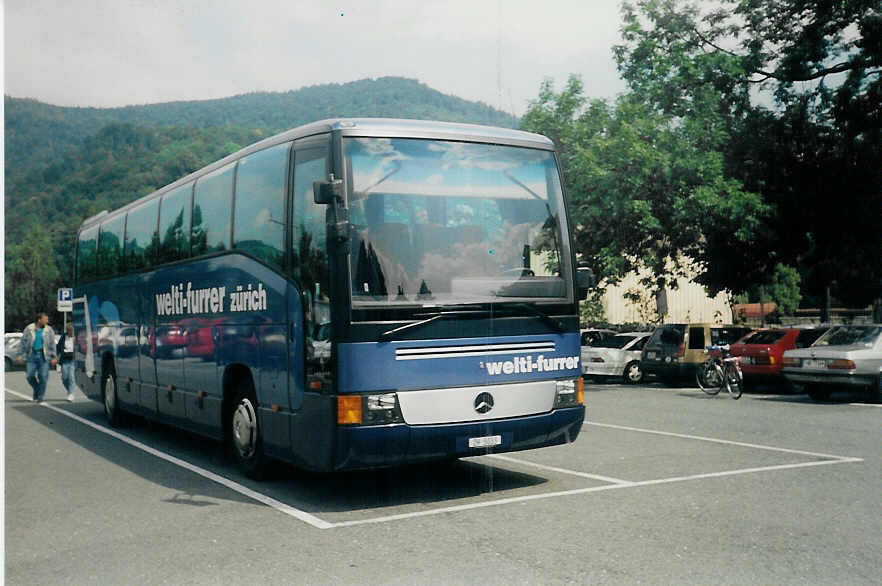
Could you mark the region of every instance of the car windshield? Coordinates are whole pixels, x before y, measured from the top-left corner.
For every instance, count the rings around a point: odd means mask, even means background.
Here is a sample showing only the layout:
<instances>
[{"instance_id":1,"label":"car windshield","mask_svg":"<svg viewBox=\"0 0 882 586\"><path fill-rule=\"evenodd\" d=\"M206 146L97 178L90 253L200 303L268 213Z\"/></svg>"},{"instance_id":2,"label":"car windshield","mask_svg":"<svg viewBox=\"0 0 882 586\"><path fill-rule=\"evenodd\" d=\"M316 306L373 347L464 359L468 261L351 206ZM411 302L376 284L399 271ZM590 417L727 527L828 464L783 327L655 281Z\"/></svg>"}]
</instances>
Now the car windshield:
<instances>
[{"instance_id":1,"label":"car windshield","mask_svg":"<svg viewBox=\"0 0 882 586\"><path fill-rule=\"evenodd\" d=\"M734 343L747 333L750 329L741 327L723 327L721 328L711 328L711 340L713 344L721 345Z\"/></svg>"},{"instance_id":2,"label":"car windshield","mask_svg":"<svg viewBox=\"0 0 882 586\"><path fill-rule=\"evenodd\" d=\"M814 346L854 345L855 344L873 344L882 332L882 326L874 325L866 325L864 326L841 326L830 330L815 342Z\"/></svg>"},{"instance_id":3,"label":"car windshield","mask_svg":"<svg viewBox=\"0 0 882 586\"><path fill-rule=\"evenodd\" d=\"M562 236L565 232L562 193L555 159L551 151L507 146L420 139L354 138L344 140L346 163L351 170L350 221L353 227L351 271L352 300L354 305L364 307L556 299L568 298L565 276L570 273L562 247Z\"/></svg>"},{"instance_id":4,"label":"car windshield","mask_svg":"<svg viewBox=\"0 0 882 586\"><path fill-rule=\"evenodd\" d=\"M786 332L781 330L768 330L764 331L759 331L752 334L743 339L740 343L747 344L774 344L783 338Z\"/></svg>"},{"instance_id":5,"label":"car windshield","mask_svg":"<svg viewBox=\"0 0 882 586\"><path fill-rule=\"evenodd\" d=\"M797 348L803 348L808 347L814 344L816 340L829 329L825 327L820 328L813 328L801 331L797 336L795 344Z\"/></svg>"},{"instance_id":6,"label":"car windshield","mask_svg":"<svg viewBox=\"0 0 882 586\"><path fill-rule=\"evenodd\" d=\"M686 326L682 324L673 324L657 328L653 333L647 343L647 346L670 345L678 345L683 342Z\"/></svg>"},{"instance_id":7,"label":"car windshield","mask_svg":"<svg viewBox=\"0 0 882 586\"><path fill-rule=\"evenodd\" d=\"M594 347L620 349L624 347L635 339L635 336L623 335L617 335L603 339L593 344Z\"/></svg>"}]
</instances>

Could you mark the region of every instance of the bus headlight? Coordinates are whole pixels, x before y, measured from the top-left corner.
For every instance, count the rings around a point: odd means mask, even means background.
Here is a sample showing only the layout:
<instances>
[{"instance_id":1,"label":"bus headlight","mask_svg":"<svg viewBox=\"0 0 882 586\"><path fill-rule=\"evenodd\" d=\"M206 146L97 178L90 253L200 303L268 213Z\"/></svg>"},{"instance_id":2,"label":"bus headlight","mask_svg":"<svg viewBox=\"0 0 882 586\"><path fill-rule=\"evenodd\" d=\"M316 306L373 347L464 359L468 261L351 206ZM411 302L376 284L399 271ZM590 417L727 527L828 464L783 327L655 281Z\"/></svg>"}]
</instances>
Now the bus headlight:
<instances>
[{"instance_id":1,"label":"bus headlight","mask_svg":"<svg viewBox=\"0 0 882 586\"><path fill-rule=\"evenodd\" d=\"M574 380L562 380L556 381L556 393L555 397L554 408L572 407L583 404L584 400L584 384L581 377Z\"/></svg>"},{"instance_id":2,"label":"bus headlight","mask_svg":"<svg viewBox=\"0 0 882 586\"><path fill-rule=\"evenodd\" d=\"M363 396L363 424L378 424L401 423L403 419L397 399L397 393L385 393L387 394L369 395Z\"/></svg>"},{"instance_id":3,"label":"bus headlight","mask_svg":"<svg viewBox=\"0 0 882 586\"><path fill-rule=\"evenodd\" d=\"M347 395L338 395L337 400L337 424L342 425L372 425L396 423L404 423L396 393L366 395L355 394Z\"/></svg>"}]
</instances>

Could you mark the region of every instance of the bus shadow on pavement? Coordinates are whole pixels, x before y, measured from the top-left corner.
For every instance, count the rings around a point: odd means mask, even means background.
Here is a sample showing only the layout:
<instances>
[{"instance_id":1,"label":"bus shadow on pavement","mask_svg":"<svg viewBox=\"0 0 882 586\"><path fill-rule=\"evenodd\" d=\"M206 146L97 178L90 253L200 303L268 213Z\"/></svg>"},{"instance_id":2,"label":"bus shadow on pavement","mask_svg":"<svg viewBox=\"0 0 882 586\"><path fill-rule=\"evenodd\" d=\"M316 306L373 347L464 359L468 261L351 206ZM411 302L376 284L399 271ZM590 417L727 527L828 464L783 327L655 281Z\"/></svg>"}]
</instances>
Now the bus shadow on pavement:
<instances>
[{"instance_id":1,"label":"bus shadow on pavement","mask_svg":"<svg viewBox=\"0 0 882 586\"><path fill-rule=\"evenodd\" d=\"M332 473L314 473L297 469L285 464L277 465L270 491L265 493L286 502L295 500L303 510L314 513L345 512L419 504L443 503L464 500L538 486L550 482L547 478L483 463L468 461L443 461L422 463L390 468Z\"/></svg>"},{"instance_id":2,"label":"bus shadow on pavement","mask_svg":"<svg viewBox=\"0 0 882 586\"><path fill-rule=\"evenodd\" d=\"M183 430L139 417L129 416L123 428L108 428L101 405L90 401L73 403L49 402L52 407L72 413L95 424L241 485L290 506L313 514L351 512L418 504L423 505L473 499L497 493L508 493L545 484L548 478L482 462L459 460L413 464L400 467L330 473L316 473L299 469L285 463L270 461L264 480L256 481L241 474L220 442ZM99 457L112 462L152 483L163 486L173 492L162 501L190 506L211 506L214 499L247 503L255 502L246 496L123 442L71 418L27 401L7 396L8 406Z\"/></svg>"}]
</instances>

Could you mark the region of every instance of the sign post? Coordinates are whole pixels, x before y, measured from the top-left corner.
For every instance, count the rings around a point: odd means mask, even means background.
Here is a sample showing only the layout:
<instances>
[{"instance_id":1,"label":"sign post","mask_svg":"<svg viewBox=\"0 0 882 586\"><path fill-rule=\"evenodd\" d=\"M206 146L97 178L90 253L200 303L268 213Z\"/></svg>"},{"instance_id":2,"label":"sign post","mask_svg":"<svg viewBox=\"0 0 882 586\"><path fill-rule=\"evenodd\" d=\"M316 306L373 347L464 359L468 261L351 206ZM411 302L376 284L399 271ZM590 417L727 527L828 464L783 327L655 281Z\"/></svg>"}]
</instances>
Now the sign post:
<instances>
[{"instance_id":1,"label":"sign post","mask_svg":"<svg viewBox=\"0 0 882 586\"><path fill-rule=\"evenodd\" d=\"M67 315L68 313L72 312L73 300L73 292L71 288L59 288L57 292L57 311L63 313L64 317L64 331L66 331Z\"/></svg>"}]
</instances>

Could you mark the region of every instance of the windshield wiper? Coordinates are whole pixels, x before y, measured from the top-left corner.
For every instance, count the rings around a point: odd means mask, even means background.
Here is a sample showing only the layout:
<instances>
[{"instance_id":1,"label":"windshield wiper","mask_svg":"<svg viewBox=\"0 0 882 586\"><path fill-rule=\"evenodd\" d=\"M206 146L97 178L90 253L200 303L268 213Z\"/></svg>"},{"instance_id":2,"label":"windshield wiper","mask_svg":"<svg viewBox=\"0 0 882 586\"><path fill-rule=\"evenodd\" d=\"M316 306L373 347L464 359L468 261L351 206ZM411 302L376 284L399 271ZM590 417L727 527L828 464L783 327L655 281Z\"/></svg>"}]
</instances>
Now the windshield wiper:
<instances>
[{"instance_id":1,"label":"windshield wiper","mask_svg":"<svg viewBox=\"0 0 882 586\"><path fill-rule=\"evenodd\" d=\"M489 310L479 309L473 310L463 310L441 311L429 314L415 314L419 316L425 315L429 316L424 319L406 324L380 334L379 341L387 341L393 338L397 334L415 328L421 327L438 320L452 318L452 317L463 318L481 317L490 314Z\"/></svg>"},{"instance_id":2,"label":"windshield wiper","mask_svg":"<svg viewBox=\"0 0 882 586\"><path fill-rule=\"evenodd\" d=\"M385 181L392 176L396 174L400 171L402 166L400 160L394 160L392 163L395 168L388 173L377 181L357 194L360 198L364 197L368 195L370 191Z\"/></svg>"},{"instance_id":3,"label":"windshield wiper","mask_svg":"<svg viewBox=\"0 0 882 586\"><path fill-rule=\"evenodd\" d=\"M558 235L559 224L556 217L553 213L548 200L543 198L528 186L516 178L507 170L503 170L503 175L518 186L545 205L547 217L545 223L551 230L555 248L558 255L562 254Z\"/></svg>"},{"instance_id":4,"label":"windshield wiper","mask_svg":"<svg viewBox=\"0 0 882 586\"><path fill-rule=\"evenodd\" d=\"M514 308L525 310L529 313L539 318L557 332L564 332L566 329L564 325L557 319L537 308L535 305L527 303L515 303L506 305L503 307L515 309Z\"/></svg>"},{"instance_id":5,"label":"windshield wiper","mask_svg":"<svg viewBox=\"0 0 882 586\"><path fill-rule=\"evenodd\" d=\"M560 321L529 303L508 303L493 309L468 309L446 310L428 314L416 314L417 317L426 316L424 319L406 324L381 333L378 340L382 342L391 340L395 335L408 330L421 327L442 319L457 318L476 318L510 313L514 310L519 309L523 311L514 313L522 316L524 311L529 314L539 318L557 332L563 332L567 330Z\"/></svg>"}]
</instances>

